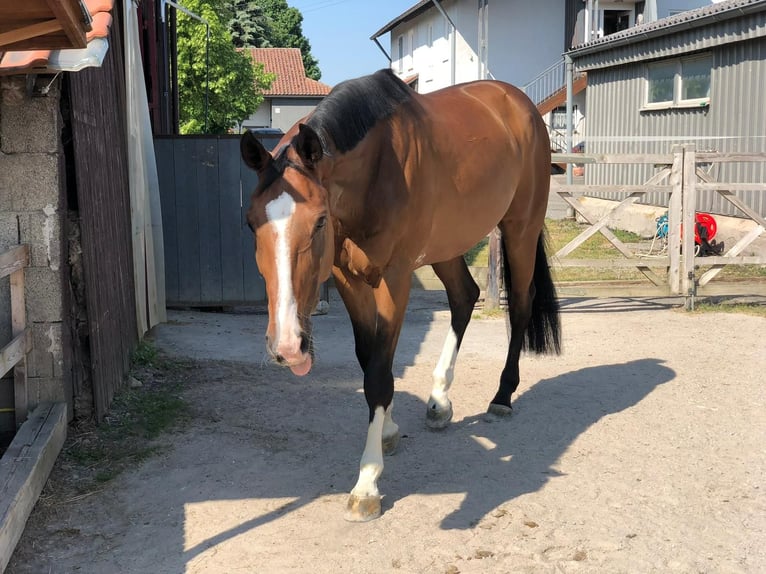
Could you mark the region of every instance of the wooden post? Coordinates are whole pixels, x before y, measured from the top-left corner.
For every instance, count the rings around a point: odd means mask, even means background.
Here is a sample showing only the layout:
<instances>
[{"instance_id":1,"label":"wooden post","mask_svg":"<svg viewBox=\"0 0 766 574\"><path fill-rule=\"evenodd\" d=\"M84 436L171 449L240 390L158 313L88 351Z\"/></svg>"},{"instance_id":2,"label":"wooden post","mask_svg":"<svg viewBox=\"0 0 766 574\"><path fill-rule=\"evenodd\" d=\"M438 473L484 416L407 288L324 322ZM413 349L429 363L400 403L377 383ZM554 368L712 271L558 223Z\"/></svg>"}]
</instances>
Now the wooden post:
<instances>
[{"instance_id":1,"label":"wooden post","mask_svg":"<svg viewBox=\"0 0 766 574\"><path fill-rule=\"evenodd\" d=\"M685 306L687 310L692 310L694 305L695 285L694 279L695 251L694 233L695 228L696 192L696 150L694 144L684 144L683 174L682 211L682 263L681 290L686 299Z\"/></svg>"},{"instance_id":2,"label":"wooden post","mask_svg":"<svg viewBox=\"0 0 766 574\"><path fill-rule=\"evenodd\" d=\"M494 309L498 309L500 302L500 286L502 279L502 252L500 243L501 239L501 235L499 229L495 228L489 235L489 245L487 285L484 306L485 310Z\"/></svg>"},{"instance_id":3,"label":"wooden post","mask_svg":"<svg viewBox=\"0 0 766 574\"><path fill-rule=\"evenodd\" d=\"M11 308L12 320L12 330L13 338L22 335L26 328L25 290L24 269L22 268L10 275ZM14 387L15 423L17 428L26 420L28 409L27 366L26 353L14 369Z\"/></svg>"},{"instance_id":4,"label":"wooden post","mask_svg":"<svg viewBox=\"0 0 766 574\"><path fill-rule=\"evenodd\" d=\"M681 287L681 238L682 204L684 156L684 147L679 145L673 147L673 161L670 178L672 189L669 201L668 218L668 243L669 265L668 277L670 292L678 295L682 294Z\"/></svg>"}]
</instances>

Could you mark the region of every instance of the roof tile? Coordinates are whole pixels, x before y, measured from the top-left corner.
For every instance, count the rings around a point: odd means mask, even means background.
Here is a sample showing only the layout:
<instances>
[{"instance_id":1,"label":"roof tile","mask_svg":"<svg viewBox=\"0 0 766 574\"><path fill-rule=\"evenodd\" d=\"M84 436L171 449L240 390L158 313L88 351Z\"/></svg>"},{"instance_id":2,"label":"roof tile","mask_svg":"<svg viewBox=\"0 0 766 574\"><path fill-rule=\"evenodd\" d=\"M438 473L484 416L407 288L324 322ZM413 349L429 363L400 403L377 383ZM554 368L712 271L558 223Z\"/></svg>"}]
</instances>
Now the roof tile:
<instances>
[{"instance_id":1,"label":"roof tile","mask_svg":"<svg viewBox=\"0 0 766 574\"><path fill-rule=\"evenodd\" d=\"M321 82L306 77L305 70L300 49L296 48L250 48L249 52L253 60L264 65L265 71L273 73L277 76L270 89L263 93L267 96L324 96L330 92L331 87Z\"/></svg>"}]
</instances>

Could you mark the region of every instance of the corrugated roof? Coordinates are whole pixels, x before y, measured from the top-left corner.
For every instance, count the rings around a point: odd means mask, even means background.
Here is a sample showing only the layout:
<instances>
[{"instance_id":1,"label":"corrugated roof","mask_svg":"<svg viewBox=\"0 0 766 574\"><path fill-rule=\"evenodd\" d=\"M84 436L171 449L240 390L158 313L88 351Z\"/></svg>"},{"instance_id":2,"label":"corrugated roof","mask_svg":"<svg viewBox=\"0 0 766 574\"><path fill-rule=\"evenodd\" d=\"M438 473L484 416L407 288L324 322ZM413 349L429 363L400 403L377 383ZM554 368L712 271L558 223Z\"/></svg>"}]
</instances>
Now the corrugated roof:
<instances>
[{"instance_id":1,"label":"corrugated roof","mask_svg":"<svg viewBox=\"0 0 766 574\"><path fill-rule=\"evenodd\" d=\"M306 77L301 52L298 48L249 48L250 54L254 61L263 64L266 71L276 74L276 78L270 89L263 93L267 96L324 96L330 92L331 87L321 82Z\"/></svg>"},{"instance_id":2,"label":"corrugated roof","mask_svg":"<svg viewBox=\"0 0 766 574\"><path fill-rule=\"evenodd\" d=\"M85 0L85 4L92 17L91 30L86 34L87 47L80 49L16 51L0 52L0 75L35 73L44 73L62 71L75 71L88 66L100 66L108 45L107 40L112 22L111 10L114 0Z\"/></svg>"},{"instance_id":3,"label":"corrugated roof","mask_svg":"<svg viewBox=\"0 0 766 574\"><path fill-rule=\"evenodd\" d=\"M699 27L707 24L711 21L717 21L734 18L743 14L766 10L766 0L727 0L712 5L692 10L685 11L672 16L636 26L574 47L567 53L574 57L610 49L614 47L654 37L667 35L680 30Z\"/></svg>"}]
</instances>

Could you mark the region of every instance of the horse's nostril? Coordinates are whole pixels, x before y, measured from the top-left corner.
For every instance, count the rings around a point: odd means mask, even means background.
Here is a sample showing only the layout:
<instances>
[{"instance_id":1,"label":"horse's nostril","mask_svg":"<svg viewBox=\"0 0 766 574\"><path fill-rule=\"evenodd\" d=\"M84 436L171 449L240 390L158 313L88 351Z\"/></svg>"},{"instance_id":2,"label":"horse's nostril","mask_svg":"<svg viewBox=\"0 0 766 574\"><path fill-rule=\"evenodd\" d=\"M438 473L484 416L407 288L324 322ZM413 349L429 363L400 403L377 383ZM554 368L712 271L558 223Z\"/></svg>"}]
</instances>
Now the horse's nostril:
<instances>
[{"instance_id":1,"label":"horse's nostril","mask_svg":"<svg viewBox=\"0 0 766 574\"><path fill-rule=\"evenodd\" d=\"M301 339L300 350L303 354L308 353L309 349L309 338L302 334Z\"/></svg>"}]
</instances>

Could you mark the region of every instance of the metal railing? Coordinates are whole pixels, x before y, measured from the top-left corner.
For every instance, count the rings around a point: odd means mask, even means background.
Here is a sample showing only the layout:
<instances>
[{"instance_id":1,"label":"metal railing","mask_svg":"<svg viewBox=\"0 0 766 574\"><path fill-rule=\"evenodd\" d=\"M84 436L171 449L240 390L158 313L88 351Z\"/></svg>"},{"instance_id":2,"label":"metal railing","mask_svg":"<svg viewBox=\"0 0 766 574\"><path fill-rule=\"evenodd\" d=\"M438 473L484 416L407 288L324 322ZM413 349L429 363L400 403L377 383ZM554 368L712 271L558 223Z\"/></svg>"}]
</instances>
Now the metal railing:
<instances>
[{"instance_id":1,"label":"metal railing","mask_svg":"<svg viewBox=\"0 0 766 574\"><path fill-rule=\"evenodd\" d=\"M565 60L562 58L547 68L532 80L521 88L536 106L565 86L565 81L566 67Z\"/></svg>"}]
</instances>

